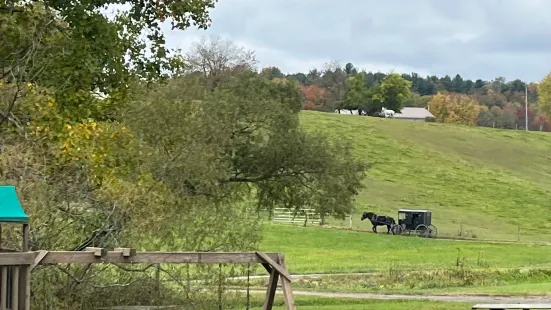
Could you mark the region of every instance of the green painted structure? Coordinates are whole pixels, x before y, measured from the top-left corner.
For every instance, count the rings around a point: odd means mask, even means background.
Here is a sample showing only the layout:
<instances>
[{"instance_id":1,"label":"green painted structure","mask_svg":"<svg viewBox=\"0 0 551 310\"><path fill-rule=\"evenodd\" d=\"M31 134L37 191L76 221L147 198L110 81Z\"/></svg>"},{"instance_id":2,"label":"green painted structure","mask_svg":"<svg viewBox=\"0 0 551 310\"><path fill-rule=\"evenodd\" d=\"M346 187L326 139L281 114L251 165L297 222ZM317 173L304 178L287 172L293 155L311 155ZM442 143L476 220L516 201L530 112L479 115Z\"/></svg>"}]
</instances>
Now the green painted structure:
<instances>
[{"instance_id":1,"label":"green painted structure","mask_svg":"<svg viewBox=\"0 0 551 310\"><path fill-rule=\"evenodd\" d=\"M9 223L29 223L29 217L24 211L20 203L16 190L14 186L0 186L0 222Z\"/></svg>"}]
</instances>

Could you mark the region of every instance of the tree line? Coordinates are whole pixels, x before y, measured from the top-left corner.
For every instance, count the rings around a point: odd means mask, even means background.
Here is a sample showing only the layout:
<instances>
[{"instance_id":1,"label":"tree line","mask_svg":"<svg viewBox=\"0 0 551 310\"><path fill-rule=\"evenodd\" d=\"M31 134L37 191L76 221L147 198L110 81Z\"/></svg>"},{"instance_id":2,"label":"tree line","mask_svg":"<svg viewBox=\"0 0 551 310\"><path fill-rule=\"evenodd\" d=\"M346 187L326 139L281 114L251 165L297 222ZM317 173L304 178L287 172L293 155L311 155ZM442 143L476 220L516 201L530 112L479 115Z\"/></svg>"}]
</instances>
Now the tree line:
<instances>
[{"instance_id":1,"label":"tree line","mask_svg":"<svg viewBox=\"0 0 551 310\"><path fill-rule=\"evenodd\" d=\"M284 78L299 82L305 95L304 109L331 112L340 109L358 109L368 115L372 115L384 105L388 109L398 111L405 106L429 108L438 122L456 123L498 128L518 129L525 127L525 104L526 90L528 97L528 122L529 130L551 131L548 112L542 105L539 94L542 90L538 83L528 83L518 79L507 81L502 76L489 81L465 79L460 75L439 77L434 75L423 77L416 73L394 73L368 72L360 70L351 63L343 65L334 62L328 64L322 69L315 68L306 73L283 74L277 67L267 67L262 69L263 74L270 78ZM400 101L380 95L380 89L386 85L395 94L399 94L403 97ZM407 85L408 91L403 87Z\"/></svg>"},{"instance_id":2,"label":"tree line","mask_svg":"<svg viewBox=\"0 0 551 310\"><path fill-rule=\"evenodd\" d=\"M31 216L31 250L81 250L89 246L112 248L121 246L153 250L204 251L249 251L258 249L262 230L262 212L281 206L298 212L303 208L314 208L323 216L343 217L354 210L356 196L363 186L367 163L355 157L350 143L307 131L300 126L298 115L303 107L303 94L299 83L289 79L270 79L258 71L254 53L219 38L199 41L186 53L167 49L160 22L170 20L174 28L186 29L192 24L205 29L210 25L208 10L214 6L215 0L183 1L104 1L82 0L74 2L41 0L37 1L6 1L0 7L0 183L16 186L26 210ZM169 287L157 282L155 291L146 279L155 276L152 269L137 270L123 277L117 265L109 273L98 267L72 265L55 268L38 268L33 271L33 308L94 309L119 305L129 302L158 300L172 302L171 298L193 298L194 309L213 309L213 304L199 304L217 295L189 290L180 276L224 276L230 271L208 268L163 270L163 277L178 280ZM130 7L109 18L101 13L105 4L124 4ZM18 233L5 229L2 234L4 243L17 244ZM133 291L118 291L128 285Z\"/></svg>"}]
</instances>

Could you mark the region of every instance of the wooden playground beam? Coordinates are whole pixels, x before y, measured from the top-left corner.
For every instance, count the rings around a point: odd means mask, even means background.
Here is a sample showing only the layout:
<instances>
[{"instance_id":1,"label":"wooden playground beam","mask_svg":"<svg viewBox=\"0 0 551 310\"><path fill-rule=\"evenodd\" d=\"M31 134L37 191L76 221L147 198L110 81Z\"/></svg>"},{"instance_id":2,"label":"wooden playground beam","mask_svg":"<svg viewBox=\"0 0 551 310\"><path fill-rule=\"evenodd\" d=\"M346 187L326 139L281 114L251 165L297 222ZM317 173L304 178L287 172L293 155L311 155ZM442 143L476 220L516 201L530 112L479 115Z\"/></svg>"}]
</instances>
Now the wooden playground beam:
<instances>
[{"instance_id":1,"label":"wooden playground beam","mask_svg":"<svg viewBox=\"0 0 551 310\"><path fill-rule=\"evenodd\" d=\"M266 253L260 252L256 251L258 252L255 252L264 262L268 263L271 267L276 269L279 274L284 277L290 282L291 280L291 275L288 273L286 269L279 265L276 261L280 261L282 256L278 254L275 260L270 257Z\"/></svg>"},{"instance_id":2,"label":"wooden playground beam","mask_svg":"<svg viewBox=\"0 0 551 310\"><path fill-rule=\"evenodd\" d=\"M128 256L128 251L124 251L120 248L115 251L107 251L103 253L91 250L82 252L70 251L48 251L37 264L48 265L68 263L80 264L99 263L137 263L154 264L159 263L182 264L212 264L221 263L236 264L259 263L266 262L254 252L244 253L217 252L135 252ZM271 259L277 261L278 257L278 253L264 253ZM33 256L33 264L34 262L34 257L40 255L37 251Z\"/></svg>"},{"instance_id":3,"label":"wooden playground beam","mask_svg":"<svg viewBox=\"0 0 551 310\"><path fill-rule=\"evenodd\" d=\"M16 268L19 275L18 280L13 285L18 288L11 292L16 295L12 301L23 310L30 310L30 271L38 265L111 263L120 264L205 264L246 264L255 263L262 264L270 274L270 278L263 309L267 310L272 309L278 281L281 280L285 303L287 310L292 310L296 309L291 287L291 277L289 273L282 253L246 252L137 252L133 249L127 248L117 248L112 251L108 251L103 248L88 247L83 251L39 251L0 253L0 269L5 270L11 265ZM6 271L1 278L0 299L5 300L8 292L4 290L7 286ZM3 310L3 305L0 301L0 310ZM24 268L20 273L18 268Z\"/></svg>"},{"instance_id":4,"label":"wooden playground beam","mask_svg":"<svg viewBox=\"0 0 551 310\"><path fill-rule=\"evenodd\" d=\"M0 253L0 266L11 265L32 265L34 262L35 257L35 253L31 252L2 252L4 253Z\"/></svg>"}]
</instances>

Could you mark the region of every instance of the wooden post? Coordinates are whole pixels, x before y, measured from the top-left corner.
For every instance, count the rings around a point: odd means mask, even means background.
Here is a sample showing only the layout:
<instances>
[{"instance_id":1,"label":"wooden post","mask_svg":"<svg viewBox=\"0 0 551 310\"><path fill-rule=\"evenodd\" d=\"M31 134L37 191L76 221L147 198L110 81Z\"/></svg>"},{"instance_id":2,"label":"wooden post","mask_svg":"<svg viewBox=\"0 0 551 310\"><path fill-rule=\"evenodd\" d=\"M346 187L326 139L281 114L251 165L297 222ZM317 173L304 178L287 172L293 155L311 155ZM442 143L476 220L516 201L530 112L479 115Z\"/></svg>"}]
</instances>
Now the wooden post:
<instances>
[{"instance_id":1,"label":"wooden post","mask_svg":"<svg viewBox=\"0 0 551 310\"><path fill-rule=\"evenodd\" d=\"M265 301L263 306L263 310L271 310L273 307L276 292L279 275L278 271L274 268L272 268L270 275L269 281L266 294Z\"/></svg>"},{"instance_id":2,"label":"wooden post","mask_svg":"<svg viewBox=\"0 0 551 310\"><path fill-rule=\"evenodd\" d=\"M7 282L8 274L8 266L2 266L1 269L1 283L0 290L1 288L0 303L0 309L2 310L6 310L7 308L8 303L7 302L8 296L7 291L8 293L8 280Z\"/></svg>"},{"instance_id":3,"label":"wooden post","mask_svg":"<svg viewBox=\"0 0 551 310\"><path fill-rule=\"evenodd\" d=\"M12 266L12 272L13 270L12 277L12 283L11 288L12 286L11 299L11 309L16 310L20 309L19 308L19 274L20 266Z\"/></svg>"},{"instance_id":4,"label":"wooden post","mask_svg":"<svg viewBox=\"0 0 551 310\"><path fill-rule=\"evenodd\" d=\"M289 280L282 275L279 277L281 278L283 294L286 307L287 310L296 310L296 307L291 287L291 284ZM281 267L285 270L287 270L287 267L286 267L284 255L280 254L279 255L279 263Z\"/></svg>"},{"instance_id":5,"label":"wooden post","mask_svg":"<svg viewBox=\"0 0 551 310\"><path fill-rule=\"evenodd\" d=\"M31 271L30 266L20 266L19 285L19 310L30 310L31 280ZM22 252L28 252L30 248L29 245L29 233L30 229L29 224L23 224L23 228L22 237L23 237Z\"/></svg>"}]
</instances>

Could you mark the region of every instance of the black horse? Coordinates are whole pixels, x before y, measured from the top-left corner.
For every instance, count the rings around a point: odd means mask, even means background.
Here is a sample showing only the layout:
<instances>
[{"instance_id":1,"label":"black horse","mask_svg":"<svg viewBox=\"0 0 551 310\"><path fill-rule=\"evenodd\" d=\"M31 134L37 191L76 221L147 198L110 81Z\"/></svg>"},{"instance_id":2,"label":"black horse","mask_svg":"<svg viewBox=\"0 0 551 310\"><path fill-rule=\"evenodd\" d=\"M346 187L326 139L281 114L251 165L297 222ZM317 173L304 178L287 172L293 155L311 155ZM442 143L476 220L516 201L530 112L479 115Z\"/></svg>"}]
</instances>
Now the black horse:
<instances>
[{"instance_id":1,"label":"black horse","mask_svg":"<svg viewBox=\"0 0 551 310\"><path fill-rule=\"evenodd\" d=\"M362 215L361 220L369 219L372 224L372 229L374 233L377 233L377 226L387 226L387 234L390 234L391 229L394 224L396 223L393 217L382 215L378 215L372 212L364 212Z\"/></svg>"}]
</instances>

